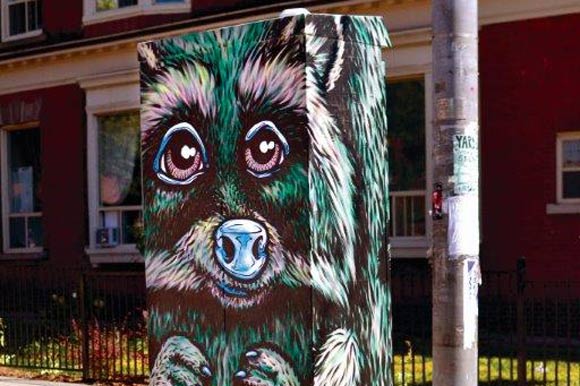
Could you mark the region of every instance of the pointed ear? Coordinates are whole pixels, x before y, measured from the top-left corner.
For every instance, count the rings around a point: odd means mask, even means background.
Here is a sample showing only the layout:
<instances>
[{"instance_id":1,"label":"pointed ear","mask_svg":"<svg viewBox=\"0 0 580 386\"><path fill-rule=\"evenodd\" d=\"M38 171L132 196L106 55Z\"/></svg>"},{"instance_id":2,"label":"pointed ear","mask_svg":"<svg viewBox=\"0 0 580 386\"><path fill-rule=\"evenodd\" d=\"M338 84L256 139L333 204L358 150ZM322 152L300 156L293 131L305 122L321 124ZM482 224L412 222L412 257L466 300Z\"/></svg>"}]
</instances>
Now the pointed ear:
<instances>
[{"instance_id":1,"label":"pointed ear","mask_svg":"<svg viewBox=\"0 0 580 386\"><path fill-rule=\"evenodd\" d=\"M158 60L154 50L152 42L142 42L137 45L137 49L139 58L141 65L146 67L151 70L156 70L158 67Z\"/></svg>"},{"instance_id":2,"label":"pointed ear","mask_svg":"<svg viewBox=\"0 0 580 386\"><path fill-rule=\"evenodd\" d=\"M287 17L281 18L278 26L277 31L271 31L275 33L274 37L279 38L282 43L287 43L294 37L300 34L300 32L304 30L305 15L294 15Z\"/></svg>"},{"instance_id":3,"label":"pointed ear","mask_svg":"<svg viewBox=\"0 0 580 386\"><path fill-rule=\"evenodd\" d=\"M342 74L345 51L345 41L343 37L344 27L343 17L337 15L330 21L324 23L325 25L321 23L308 22L305 29L305 33L307 37L306 44L306 48L309 66L316 74L320 84L326 92L332 91ZM325 30L321 35L318 30Z\"/></svg>"}]
</instances>

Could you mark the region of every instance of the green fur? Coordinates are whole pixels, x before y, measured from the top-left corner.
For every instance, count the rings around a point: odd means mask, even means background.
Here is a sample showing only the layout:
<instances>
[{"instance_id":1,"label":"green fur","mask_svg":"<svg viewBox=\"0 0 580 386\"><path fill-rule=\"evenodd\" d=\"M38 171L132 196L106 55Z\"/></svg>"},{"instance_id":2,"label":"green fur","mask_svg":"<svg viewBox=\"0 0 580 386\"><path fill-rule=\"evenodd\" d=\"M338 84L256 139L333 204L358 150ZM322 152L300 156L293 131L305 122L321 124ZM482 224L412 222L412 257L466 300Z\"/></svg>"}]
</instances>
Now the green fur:
<instances>
[{"instance_id":1,"label":"green fur","mask_svg":"<svg viewBox=\"0 0 580 386\"><path fill-rule=\"evenodd\" d=\"M274 386L308 385L316 374L336 374L341 365L340 355L350 355L340 347L327 356L336 362L319 364L325 373L312 368L324 349L333 349L325 343L333 331L345 331L343 341L357 348L347 360L356 363L340 384L324 384L324 380L315 379L319 386L391 385L390 294L386 280L387 266L388 176L386 133L385 76L380 46L389 44L382 22L376 18L310 15L278 19L198 33L142 45L143 155L145 186L144 220L148 288L151 295L149 326L155 354L170 337L187 337L212 369L211 386L229 385L239 369L246 370L248 379ZM269 264L258 281L242 284L250 291L271 291L255 304L220 296L212 280L230 281L215 262L213 232L224 220L247 218L263 223L269 235ZM152 170L163 134L176 122L188 122L198 131L210 155L206 171L188 186L166 186ZM289 143L289 153L279 170L266 178L256 178L245 171L244 141L248 129L258 121L274 121ZM200 92L192 96L183 91L183 98L169 106L159 106L165 100L172 100L184 81ZM174 363L157 363L154 372L161 380ZM283 79L275 79L276 73L291 77L300 73L288 93ZM269 360L262 363L253 357L257 353ZM244 87L251 90L251 95L242 94Z\"/></svg>"}]
</instances>

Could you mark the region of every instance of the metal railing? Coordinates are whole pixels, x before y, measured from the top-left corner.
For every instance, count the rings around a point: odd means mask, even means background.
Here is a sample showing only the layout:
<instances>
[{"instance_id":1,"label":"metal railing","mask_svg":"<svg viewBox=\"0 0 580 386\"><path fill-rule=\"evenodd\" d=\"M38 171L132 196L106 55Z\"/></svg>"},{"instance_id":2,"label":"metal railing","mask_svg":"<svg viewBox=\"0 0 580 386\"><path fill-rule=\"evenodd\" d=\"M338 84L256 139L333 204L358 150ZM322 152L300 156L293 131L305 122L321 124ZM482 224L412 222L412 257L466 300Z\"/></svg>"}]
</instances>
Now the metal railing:
<instances>
[{"instance_id":1,"label":"metal railing","mask_svg":"<svg viewBox=\"0 0 580 386\"><path fill-rule=\"evenodd\" d=\"M82 373L82 378L86 380L144 380L148 373L148 364L145 300L145 283L143 272L102 273L98 272L84 273L76 270L50 269L31 266L27 267L3 267L0 273L0 366Z\"/></svg>"},{"instance_id":2,"label":"metal railing","mask_svg":"<svg viewBox=\"0 0 580 386\"><path fill-rule=\"evenodd\" d=\"M479 295L479 357L478 376L480 385L513 385L580 386L580 282L547 282L529 281L526 277L524 259L519 259L517 270L505 272L483 272L482 284ZM394 261L392 271L394 364L393 369L395 385L430 385L432 380L431 289L431 273L427 264L409 269L406 261Z\"/></svg>"},{"instance_id":3,"label":"metal railing","mask_svg":"<svg viewBox=\"0 0 580 386\"><path fill-rule=\"evenodd\" d=\"M86 380L145 381L148 374L148 352L146 322L145 282L143 272L90 272L34 267L4 268L0 272L0 366L8 366L74 372ZM481 385L555 385L580 386L580 283L566 282L531 282L526 279L524 260L520 260L518 269L510 272L484 272L479 299L479 379ZM395 259L391 270L394 360L392 368L395 385L429 385L432 379L431 298L431 276L427 262L419 263Z\"/></svg>"},{"instance_id":4,"label":"metal railing","mask_svg":"<svg viewBox=\"0 0 580 386\"><path fill-rule=\"evenodd\" d=\"M413 191L394 191L390 192L390 206L391 212L390 237L420 237L426 235L425 208L425 190L415 190Z\"/></svg>"}]
</instances>

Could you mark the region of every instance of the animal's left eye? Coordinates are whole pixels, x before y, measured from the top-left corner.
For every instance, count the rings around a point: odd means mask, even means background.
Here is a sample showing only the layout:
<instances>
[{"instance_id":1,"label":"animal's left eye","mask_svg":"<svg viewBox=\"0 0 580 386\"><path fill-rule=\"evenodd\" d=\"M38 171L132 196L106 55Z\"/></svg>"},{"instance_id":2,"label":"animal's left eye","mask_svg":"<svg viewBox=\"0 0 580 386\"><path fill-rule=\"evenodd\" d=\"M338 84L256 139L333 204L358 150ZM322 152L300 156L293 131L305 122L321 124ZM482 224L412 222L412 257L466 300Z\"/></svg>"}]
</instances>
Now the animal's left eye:
<instances>
[{"instance_id":1,"label":"animal's left eye","mask_svg":"<svg viewBox=\"0 0 580 386\"><path fill-rule=\"evenodd\" d=\"M253 126L248 132L245 137L246 145L244 156L247 169L248 172L258 178L263 178L268 177L278 170L280 166L288 155L289 151L289 145L284 137L273 123L269 121L262 121Z\"/></svg>"},{"instance_id":2,"label":"animal's left eye","mask_svg":"<svg viewBox=\"0 0 580 386\"><path fill-rule=\"evenodd\" d=\"M185 185L189 184L200 175L205 172L208 166L207 154L202 141L199 135L192 125L182 122L171 127L164 136L157 154L154 161L154 170L160 180L172 185Z\"/></svg>"}]
</instances>

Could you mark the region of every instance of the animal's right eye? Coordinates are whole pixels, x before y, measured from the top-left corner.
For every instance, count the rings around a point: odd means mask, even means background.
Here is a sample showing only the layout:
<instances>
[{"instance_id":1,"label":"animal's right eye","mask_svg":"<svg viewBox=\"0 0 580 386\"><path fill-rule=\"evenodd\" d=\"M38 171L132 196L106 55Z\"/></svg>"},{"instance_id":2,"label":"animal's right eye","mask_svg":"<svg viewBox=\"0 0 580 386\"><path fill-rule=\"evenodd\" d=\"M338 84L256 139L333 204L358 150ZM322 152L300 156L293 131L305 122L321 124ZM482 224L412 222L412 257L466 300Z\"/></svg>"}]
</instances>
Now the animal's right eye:
<instances>
[{"instance_id":1,"label":"animal's right eye","mask_svg":"<svg viewBox=\"0 0 580 386\"><path fill-rule=\"evenodd\" d=\"M206 171L208 167L208 162L206 150L199 135L192 125L182 122L171 127L164 136L154 161L154 170L160 180L172 185L185 185L189 184Z\"/></svg>"}]
</instances>

